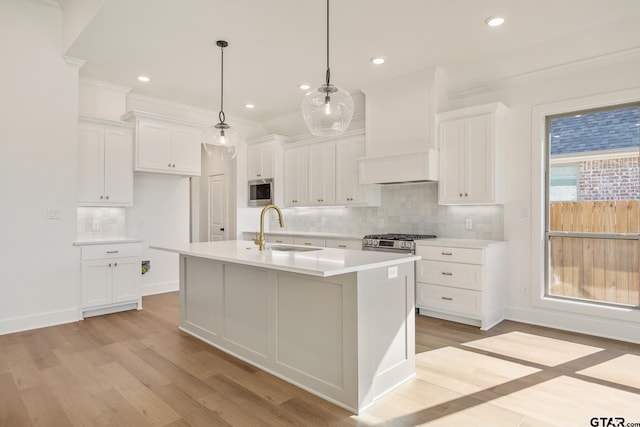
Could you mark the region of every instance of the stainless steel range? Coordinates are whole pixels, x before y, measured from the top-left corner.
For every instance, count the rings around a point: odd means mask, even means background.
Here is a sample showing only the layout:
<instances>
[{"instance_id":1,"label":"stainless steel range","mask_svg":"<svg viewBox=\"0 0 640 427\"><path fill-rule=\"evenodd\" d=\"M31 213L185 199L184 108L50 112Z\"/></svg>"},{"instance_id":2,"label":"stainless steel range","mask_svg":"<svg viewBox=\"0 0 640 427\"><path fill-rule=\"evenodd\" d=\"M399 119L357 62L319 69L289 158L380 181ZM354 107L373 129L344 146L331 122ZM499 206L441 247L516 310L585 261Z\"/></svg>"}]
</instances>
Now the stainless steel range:
<instances>
[{"instance_id":1,"label":"stainless steel range","mask_svg":"<svg viewBox=\"0 0 640 427\"><path fill-rule=\"evenodd\" d=\"M402 253L415 254L415 240L430 239L436 238L436 235L404 234L375 234L364 236L362 243L362 250Z\"/></svg>"}]
</instances>

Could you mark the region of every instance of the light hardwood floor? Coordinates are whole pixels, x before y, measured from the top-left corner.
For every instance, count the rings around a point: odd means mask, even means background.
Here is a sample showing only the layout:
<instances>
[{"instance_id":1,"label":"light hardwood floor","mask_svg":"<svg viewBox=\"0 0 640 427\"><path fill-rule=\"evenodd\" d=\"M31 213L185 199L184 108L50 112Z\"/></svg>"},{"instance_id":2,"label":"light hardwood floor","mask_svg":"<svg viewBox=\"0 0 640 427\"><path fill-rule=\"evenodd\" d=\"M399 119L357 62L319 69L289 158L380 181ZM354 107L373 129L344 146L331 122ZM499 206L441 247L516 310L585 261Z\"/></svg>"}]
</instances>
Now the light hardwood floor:
<instances>
[{"instance_id":1,"label":"light hardwood floor","mask_svg":"<svg viewBox=\"0 0 640 427\"><path fill-rule=\"evenodd\" d=\"M417 377L379 400L372 408L357 416L217 350L178 330L178 293L167 293L143 298L145 309L91 318L81 322L0 336L0 426L284 426L413 426L418 425L463 426L590 426L591 417L624 417L626 423L640 423L640 345L625 343L506 321L486 333L474 327L418 316L416 320Z\"/></svg>"}]
</instances>

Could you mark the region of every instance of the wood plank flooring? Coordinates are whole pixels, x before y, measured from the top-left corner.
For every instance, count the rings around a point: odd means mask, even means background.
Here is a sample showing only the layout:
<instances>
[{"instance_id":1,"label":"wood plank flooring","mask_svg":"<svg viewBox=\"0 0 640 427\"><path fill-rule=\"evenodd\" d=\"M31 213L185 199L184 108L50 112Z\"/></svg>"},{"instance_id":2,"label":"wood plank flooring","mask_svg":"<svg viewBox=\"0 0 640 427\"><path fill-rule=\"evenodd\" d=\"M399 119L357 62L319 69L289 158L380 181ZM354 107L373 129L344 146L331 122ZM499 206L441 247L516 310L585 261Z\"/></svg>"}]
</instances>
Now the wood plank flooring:
<instances>
[{"instance_id":1,"label":"wood plank flooring","mask_svg":"<svg viewBox=\"0 0 640 427\"><path fill-rule=\"evenodd\" d=\"M640 345L609 340L506 321L485 333L474 327L418 316L416 320L417 377L381 399L370 409L357 416L213 348L178 330L178 293L168 293L144 298L144 309L91 318L75 323L0 336L0 426L405 426L425 425L452 426L589 426L591 417L624 417L626 423L640 423Z\"/></svg>"}]
</instances>

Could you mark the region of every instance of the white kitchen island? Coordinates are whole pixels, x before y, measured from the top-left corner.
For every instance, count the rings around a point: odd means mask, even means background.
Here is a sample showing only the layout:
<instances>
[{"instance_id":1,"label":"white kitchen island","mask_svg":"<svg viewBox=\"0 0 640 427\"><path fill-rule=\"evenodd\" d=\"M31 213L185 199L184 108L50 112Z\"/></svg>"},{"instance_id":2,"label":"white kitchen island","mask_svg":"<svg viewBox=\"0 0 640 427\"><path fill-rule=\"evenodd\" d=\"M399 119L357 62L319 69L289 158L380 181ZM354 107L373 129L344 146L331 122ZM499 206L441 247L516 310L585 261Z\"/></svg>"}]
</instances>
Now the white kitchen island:
<instances>
[{"instance_id":1,"label":"white kitchen island","mask_svg":"<svg viewBox=\"0 0 640 427\"><path fill-rule=\"evenodd\" d=\"M210 344L353 412L358 413L373 403L379 397L415 375L414 274L414 262L421 257L387 253L325 248L317 250L260 250L251 241L223 241L173 245L158 245L151 248L180 253L180 329Z\"/></svg>"}]
</instances>

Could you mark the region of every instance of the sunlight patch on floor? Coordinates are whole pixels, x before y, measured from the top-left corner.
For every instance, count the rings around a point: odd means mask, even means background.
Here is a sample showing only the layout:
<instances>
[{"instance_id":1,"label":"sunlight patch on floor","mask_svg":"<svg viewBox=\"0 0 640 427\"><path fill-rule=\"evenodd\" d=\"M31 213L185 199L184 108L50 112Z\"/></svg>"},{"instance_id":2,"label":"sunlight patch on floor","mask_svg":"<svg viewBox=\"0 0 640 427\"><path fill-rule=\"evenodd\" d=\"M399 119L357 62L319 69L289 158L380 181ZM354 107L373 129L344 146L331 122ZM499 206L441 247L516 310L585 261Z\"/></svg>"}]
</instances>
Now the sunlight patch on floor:
<instances>
[{"instance_id":1,"label":"sunlight patch on floor","mask_svg":"<svg viewBox=\"0 0 640 427\"><path fill-rule=\"evenodd\" d=\"M520 332L511 332L500 335L469 342L462 345L482 350L547 366L556 366L601 351L601 348L594 347L536 335Z\"/></svg>"},{"instance_id":2,"label":"sunlight patch on floor","mask_svg":"<svg viewBox=\"0 0 640 427\"><path fill-rule=\"evenodd\" d=\"M580 374L640 389L640 356L627 354L593 366L577 372ZM638 418L640 419L640 410Z\"/></svg>"}]
</instances>

